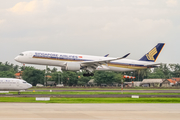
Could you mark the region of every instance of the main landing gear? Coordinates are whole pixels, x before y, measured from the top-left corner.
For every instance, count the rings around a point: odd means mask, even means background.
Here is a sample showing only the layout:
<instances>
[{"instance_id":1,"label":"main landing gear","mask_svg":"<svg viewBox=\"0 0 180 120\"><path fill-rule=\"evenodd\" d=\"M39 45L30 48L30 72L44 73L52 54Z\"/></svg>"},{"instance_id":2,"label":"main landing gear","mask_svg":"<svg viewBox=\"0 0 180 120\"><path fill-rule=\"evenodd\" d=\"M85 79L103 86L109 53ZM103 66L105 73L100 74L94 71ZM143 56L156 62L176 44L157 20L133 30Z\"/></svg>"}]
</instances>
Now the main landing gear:
<instances>
[{"instance_id":1,"label":"main landing gear","mask_svg":"<svg viewBox=\"0 0 180 120\"><path fill-rule=\"evenodd\" d=\"M82 75L85 77L91 76L95 76L94 75L93 73L86 73Z\"/></svg>"}]
</instances>

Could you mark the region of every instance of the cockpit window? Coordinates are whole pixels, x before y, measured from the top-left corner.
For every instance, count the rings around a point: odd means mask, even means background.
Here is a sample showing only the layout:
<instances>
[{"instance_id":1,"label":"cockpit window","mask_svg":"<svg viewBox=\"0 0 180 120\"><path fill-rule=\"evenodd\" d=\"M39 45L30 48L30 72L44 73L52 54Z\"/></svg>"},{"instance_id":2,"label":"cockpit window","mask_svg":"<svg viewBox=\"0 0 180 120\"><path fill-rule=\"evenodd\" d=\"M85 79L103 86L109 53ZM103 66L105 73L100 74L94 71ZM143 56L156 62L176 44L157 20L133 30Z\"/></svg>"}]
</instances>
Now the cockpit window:
<instances>
[{"instance_id":1,"label":"cockpit window","mask_svg":"<svg viewBox=\"0 0 180 120\"><path fill-rule=\"evenodd\" d=\"M18 55L23 56L25 55L22 53Z\"/></svg>"},{"instance_id":2,"label":"cockpit window","mask_svg":"<svg viewBox=\"0 0 180 120\"><path fill-rule=\"evenodd\" d=\"M22 83L26 83L28 82L24 82Z\"/></svg>"}]
</instances>

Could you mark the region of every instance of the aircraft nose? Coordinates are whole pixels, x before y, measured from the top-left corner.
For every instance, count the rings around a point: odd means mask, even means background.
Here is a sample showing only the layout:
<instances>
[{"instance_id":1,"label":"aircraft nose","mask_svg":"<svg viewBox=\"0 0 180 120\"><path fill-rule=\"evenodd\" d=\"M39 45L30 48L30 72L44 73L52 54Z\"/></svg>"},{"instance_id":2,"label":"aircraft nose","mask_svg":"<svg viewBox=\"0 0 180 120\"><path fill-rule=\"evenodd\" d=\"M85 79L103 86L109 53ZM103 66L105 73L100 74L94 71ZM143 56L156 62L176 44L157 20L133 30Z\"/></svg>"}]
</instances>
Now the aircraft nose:
<instances>
[{"instance_id":1,"label":"aircraft nose","mask_svg":"<svg viewBox=\"0 0 180 120\"><path fill-rule=\"evenodd\" d=\"M16 60L14 61L18 61L18 56L14 58Z\"/></svg>"},{"instance_id":2,"label":"aircraft nose","mask_svg":"<svg viewBox=\"0 0 180 120\"><path fill-rule=\"evenodd\" d=\"M32 86L32 85L28 83L28 88L31 88Z\"/></svg>"}]
</instances>

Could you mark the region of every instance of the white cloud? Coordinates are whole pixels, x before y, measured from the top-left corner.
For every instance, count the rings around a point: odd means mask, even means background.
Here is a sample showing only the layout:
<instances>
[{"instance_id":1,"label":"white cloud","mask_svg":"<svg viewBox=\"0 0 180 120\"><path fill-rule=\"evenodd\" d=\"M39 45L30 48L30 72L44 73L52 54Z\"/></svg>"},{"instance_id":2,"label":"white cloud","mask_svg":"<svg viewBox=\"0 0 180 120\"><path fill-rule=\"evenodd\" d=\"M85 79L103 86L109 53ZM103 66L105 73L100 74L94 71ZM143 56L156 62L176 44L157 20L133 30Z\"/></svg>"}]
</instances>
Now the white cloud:
<instances>
[{"instance_id":1,"label":"white cloud","mask_svg":"<svg viewBox=\"0 0 180 120\"><path fill-rule=\"evenodd\" d=\"M167 0L166 3L168 7L173 7L178 5L178 1L176 0Z\"/></svg>"},{"instance_id":2,"label":"white cloud","mask_svg":"<svg viewBox=\"0 0 180 120\"><path fill-rule=\"evenodd\" d=\"M16 5L9 9L7 10L17 14L23 14L35 12L46 9L47 8L48 8L49 3L50 5L50 0L33 0L29 2L20 2L16 4Z\"/></svg>"},{"instance_id":3,"label":"white cloud","mask_svg":"<svg viewBox=\"0 0 180 120\"><path fill-rule=\"evenodd\" d=\"M137 1L133 1L132 4L135 5L148 5L150 3L149 0L135 0Z\"/></svg>"},{"instance_id":4,"label":"white cloud","mask_svg":"<svg viewBox=\"0 0 180 120\"><path fill-rule=\"evenodd\" d=\"M1 26L4 25L6 20L4 19L0 19L0 34L3 27Z\"/></svg>"},{"instance_id":5,"label":"white cloud","mask_svg":"<svg viewBox=\"0 0 180 120\"><path fill-rule=\"evenodd\" d=\"M4 20L0 20L0 24L4 23L6 21Z\"/></svg>"},{"instance_id":6,"label":"white cloud","mask_svg":"<svg viewBox=\"0 0 180 120\"><path fill-rule=\"evenodd\" d=\"M139 39L138 41L145 38L153 38L157 36L161 38L165 37L168 32L172 30L173 26L172 22L170 20L166 19L152 20L154 19L146 19L142 20L137 18L122 18L114 22L107 23L100 29L105 32L103 32L100 34L104 34L104 40L105 38L112 39L135 39Z\"/></svg>"},{"instance_id":7,"label":"white cloud","mask_svg":"<svg viewBox=\"0 0 180 120\"><path fill-rule=\"evenodd\" d=\"M164 60L172 58L171 53L175 53L172 48L178 48L180 36L179 34L180 26L179 19L180 21L180 8L172 9L172 6L177 6L179 1L175 0L154 0L156 1L148 0L13 0L13 2L3 2L0 5L0 37L1 47L7 47L6 44L11 44L11 46L8 45L9 49L9 57L15 56L12 53L12 48L15 49L14 53L18 51L19 52L26 50L42 50L67 52L98 55L102 55L107 52L114 56L120 55L127 51L135 53L130 56L134 57L143 55L142 47L146 48L159 42L167 42L169 47L166 55L168 58L164 57ZM0 57L8 60L7 56L3 57ZM176 61L180 61L180 56L177 60ZM175 47L169 44L175 44Z\"/></svg>"},{"instance_id":8,"label":"white cloud","mask_svg":"<svg viewBox=\"0 0 180 120\"><path fill-rule=\"evenodd\" d=\"M36 1L30 1L32 2L27 3L29 2L22 2L18 3L13 7L8 10L10 11L18 14L22 14L28 12L33 12L35 10L37 3Z\"/></svg>"}]
</instances>

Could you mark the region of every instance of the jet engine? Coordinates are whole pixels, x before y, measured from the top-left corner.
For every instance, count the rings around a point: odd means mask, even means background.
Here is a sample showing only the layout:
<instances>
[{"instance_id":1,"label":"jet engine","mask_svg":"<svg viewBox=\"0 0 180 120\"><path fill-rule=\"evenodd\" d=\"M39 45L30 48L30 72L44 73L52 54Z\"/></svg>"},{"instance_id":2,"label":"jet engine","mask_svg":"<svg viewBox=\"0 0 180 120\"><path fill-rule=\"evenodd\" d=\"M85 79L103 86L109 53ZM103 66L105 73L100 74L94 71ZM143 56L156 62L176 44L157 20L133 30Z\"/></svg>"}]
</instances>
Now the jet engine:
<instances>
[{"instance_id":1,"label":"jet engine","mask_svg":"<svg viewBox=\"0 0 180 120\"><path fill-rule=\"evenodd\" d=\"M80 64L81 63L71 62L67 62L63 68L62 66L62 70L75 71L79 71L81 67Z\"/></svg>"}]
</instances>

